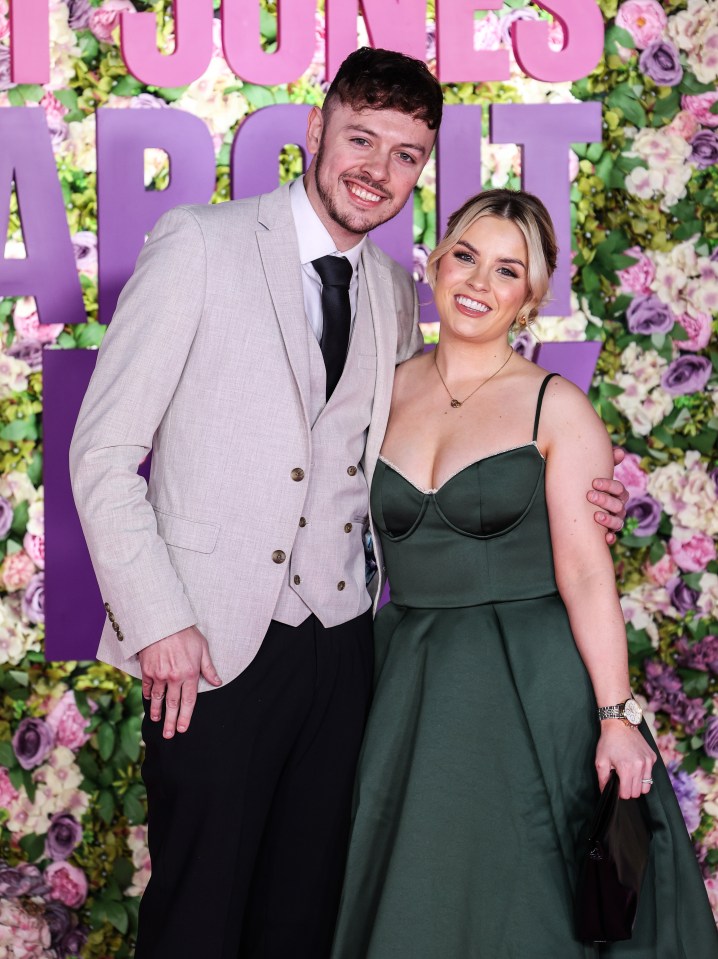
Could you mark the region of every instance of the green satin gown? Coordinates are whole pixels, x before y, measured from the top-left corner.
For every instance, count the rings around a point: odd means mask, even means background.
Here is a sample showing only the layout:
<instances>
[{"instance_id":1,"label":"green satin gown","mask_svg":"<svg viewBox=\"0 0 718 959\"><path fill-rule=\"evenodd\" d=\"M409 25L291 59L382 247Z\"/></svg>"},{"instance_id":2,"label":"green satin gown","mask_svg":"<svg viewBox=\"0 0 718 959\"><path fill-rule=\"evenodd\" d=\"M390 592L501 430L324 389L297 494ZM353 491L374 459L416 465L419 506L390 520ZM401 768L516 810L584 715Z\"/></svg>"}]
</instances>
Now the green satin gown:
<instances>
[{"instance_id":1,"label":"green satin gown","mask_svg":"<svg viewBox=\"0 0 718 959\"><path fill-rule=\"evenodd\" d=\"M380 611L376 624L376 687L358 772L355 813L344 888L332 959L585 959L606 955L618 959L718 959L718 936L690 840L663 764L658 760L648 801L652 828L651 855L632 941L600 947L579 942L574 936L573 906L578 846L598 797L594 760L599 728L592 686L574 642L566 611L555 584L544 484L545 463L535 443L544 381L537 406L533 442L472 462L436 490L422 491L386 461L378 461L370 501L391 583L392 601Z\"/></svg>"}]
</instances>

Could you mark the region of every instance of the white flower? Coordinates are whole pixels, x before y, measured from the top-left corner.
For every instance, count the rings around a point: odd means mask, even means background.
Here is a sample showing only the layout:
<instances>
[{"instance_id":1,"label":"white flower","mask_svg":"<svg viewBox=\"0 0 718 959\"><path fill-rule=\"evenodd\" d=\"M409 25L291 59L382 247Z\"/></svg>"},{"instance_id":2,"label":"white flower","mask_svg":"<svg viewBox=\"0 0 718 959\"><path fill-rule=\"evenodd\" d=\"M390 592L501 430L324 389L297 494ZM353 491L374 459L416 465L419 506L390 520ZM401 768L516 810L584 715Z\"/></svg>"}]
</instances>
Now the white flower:
<instances>
[{"instance_id":1,"label":"white flower","mask_svg":"<svg viewBox=\"0 0 718 959\"><path fill-rule=\"evenodd\" d=\"M648 636L654 648L658 648L659 638L658 627L653 617L648 611L642 599L642 595L637 589L621 596L620 600L625 622L629 623L637 630L644 630Z\"/></svg>"},{"instance_id":2,"label":"white flower","mask_svg":"<svg viewBox=\"0 0 718 959\"><path fill-rule=\"evenodd\" d=\"M49 10L50 45L50 82L46 85L47 89L54 90L68 87L75 71L74 60L79 58L81 51L75 33L69 26L69 10L66 3L53 2Z\"/></svg>"},{"instance_id":3,"label":"white flower","mask_svg":"<svg viewBox=\"0 0 718 959\"><path fill-rule=\"evenodd\" d=\"M624 414L631 424L633 430L639 435L645 436L669 414L673 408L673 398L660 386L661 376L667 365L666 361L654 350L643 350L633 341L623 352L621 357L623 371L618 373L614 379L615 384L623 389L623 393L615 397L613 401L616 408Z\"/></svg>"},{"instance_id":4,"label":"white flower","mask_svg":"<svg viewBox=\"0 0 718 959\"><path fill-rule=\"evenodd\" d=\"M698 530L710 536L718 536L718 496L714 482L697 451L688 451L683 464L672 462L656 469L649 477L647 489L649 494L660 503L664 511L673 518L673 524L691 530Z\"/></svg>"},{"instance_id":5,"label":"white flower","mask_svg":"<svg viewBox=\"0 0 718 959\"><path fill-rule=\"evenodd\" d=\"M68 137L57 149L57 155L66 157L70 165L86 173L95 173L97 168L96 145L96 128L95 115L94 112L81 121L73 121L68 124Z\"/></svg>"},{"instance_id":6,"label":"white flower","mask_svg":"<svg viewBox=\"0 0 718 959\"><path fill-rule=\"evenodd\" d=\"M699 610L704 616L714 619L718 616L718 577L716 574L705 572L701 577L699 582L700 594L697 605Z\"/></svg>"},{"instance_id":7,"label":"white flower","mask_svg":"<svg viewBox=\"0 0 718 959\"><path fill-rule=\"evenodd\" d=\"M216 150L220 147L225 136L248 112L248 103L241 91L237 90L230 93L225 93L226 88L239 86L240 83L222 58L214 56L205 72L199 79L190 84L182 97L170 104L174 108L191 113L205 121L213 137Z\"/></svg>"}]
</instances>

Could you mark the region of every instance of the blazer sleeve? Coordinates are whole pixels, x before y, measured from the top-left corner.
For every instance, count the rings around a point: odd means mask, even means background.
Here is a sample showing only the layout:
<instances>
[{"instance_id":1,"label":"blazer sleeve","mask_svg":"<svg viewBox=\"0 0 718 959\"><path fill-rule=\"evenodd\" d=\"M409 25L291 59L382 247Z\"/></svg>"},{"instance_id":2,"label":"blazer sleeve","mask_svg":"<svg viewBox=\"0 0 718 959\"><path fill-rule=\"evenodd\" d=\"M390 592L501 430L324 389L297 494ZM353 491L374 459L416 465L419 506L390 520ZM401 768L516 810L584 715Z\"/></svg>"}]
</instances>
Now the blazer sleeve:
<instances>
[{"instance_id":1,"label":"blazer sleeve","mask_svg":"<svg viewBox=\"0 0 718 959\"><path fill-rule=\"evenodd\" d=\"M189 354L203 309L207 269L204 236L195 215L185 208L175 208L161 217L141 252L134 273L121 294L116 311L100 349L96 366L82 405L70 447L70 471L75 501L106 609L112 613L123 639L117 649L128 659L145 647L196 622L196 617L173 566L164 540L159 536L154 511L146 497L147 484L136 471L152 447L154 433L166 415Z\"/></svg>"}]
</instances>

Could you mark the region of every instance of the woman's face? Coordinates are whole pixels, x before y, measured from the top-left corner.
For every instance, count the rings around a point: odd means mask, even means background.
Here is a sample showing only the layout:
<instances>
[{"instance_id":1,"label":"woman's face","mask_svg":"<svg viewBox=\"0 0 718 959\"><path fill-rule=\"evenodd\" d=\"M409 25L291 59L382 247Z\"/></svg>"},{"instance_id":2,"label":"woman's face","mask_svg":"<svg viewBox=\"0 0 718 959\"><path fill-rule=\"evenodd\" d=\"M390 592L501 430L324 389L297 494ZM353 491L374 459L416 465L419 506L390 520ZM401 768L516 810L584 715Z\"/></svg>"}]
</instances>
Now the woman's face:
<instances>
[{"instance_id":1,"label":"woman's face","mask_svg":"<svg viewBox=\"0 0 718 959\"><path fill-rule=\"evenodd\" d=\"M444 332L450 332L463 339L490 340L496 338L505 338L520 309L528 299L528 252L523 234L517 225L510 220L486 215L476 221L441 259L438 268L434 296Z\"/></svg>"}]
</instances>

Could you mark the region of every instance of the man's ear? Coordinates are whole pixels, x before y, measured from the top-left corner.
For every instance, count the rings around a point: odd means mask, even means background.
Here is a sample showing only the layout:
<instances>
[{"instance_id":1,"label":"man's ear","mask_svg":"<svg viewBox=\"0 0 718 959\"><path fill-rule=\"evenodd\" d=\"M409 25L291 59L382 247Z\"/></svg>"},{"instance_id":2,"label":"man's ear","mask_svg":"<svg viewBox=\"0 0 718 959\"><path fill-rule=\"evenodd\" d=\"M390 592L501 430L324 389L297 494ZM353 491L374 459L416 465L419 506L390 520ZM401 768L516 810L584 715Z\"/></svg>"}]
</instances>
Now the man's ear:
<instances>
[{"instance_id":1,"label":"man's ear","mask_svg":"<svg viewBox=\"0 0 718 959\"><path fill-rule=\"evenodd\" d=\"M308 119L306 141L308 151L312 154L317 154L324 126L324 116L320 108L313 106L309 114Z\"/></svg>"}]
</instances>

